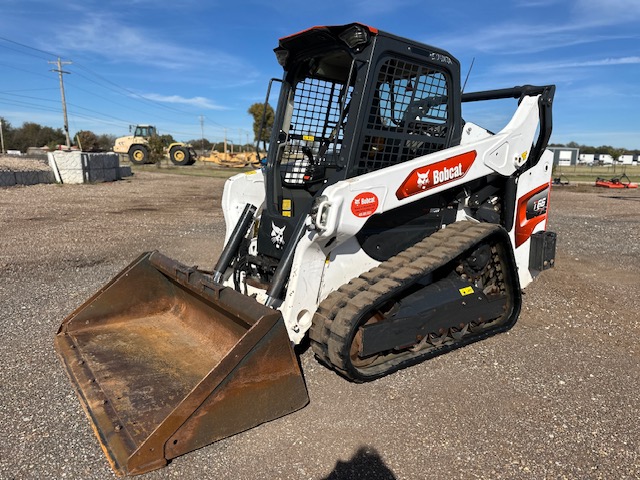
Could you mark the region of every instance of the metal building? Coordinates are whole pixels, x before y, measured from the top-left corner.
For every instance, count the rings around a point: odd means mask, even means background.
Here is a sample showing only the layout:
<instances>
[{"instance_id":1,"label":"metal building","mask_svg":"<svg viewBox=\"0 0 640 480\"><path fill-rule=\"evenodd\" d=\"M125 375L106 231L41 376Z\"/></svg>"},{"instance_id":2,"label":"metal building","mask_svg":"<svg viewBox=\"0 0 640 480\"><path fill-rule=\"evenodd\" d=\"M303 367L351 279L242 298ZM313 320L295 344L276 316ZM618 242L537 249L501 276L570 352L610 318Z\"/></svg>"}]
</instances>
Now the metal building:
<instances>
[{"instance_id":1,"label":"metal building","mask_svg":"<svg viewBox=\"0 0 640 480\"><path fill-rule=\"evenodd\" d=\"M549 150L553 152L554 156L553 164L559 166L570 166L578 164L579 148L565 147L548 147L548 151Z\"/></svg>"}]
</instances>

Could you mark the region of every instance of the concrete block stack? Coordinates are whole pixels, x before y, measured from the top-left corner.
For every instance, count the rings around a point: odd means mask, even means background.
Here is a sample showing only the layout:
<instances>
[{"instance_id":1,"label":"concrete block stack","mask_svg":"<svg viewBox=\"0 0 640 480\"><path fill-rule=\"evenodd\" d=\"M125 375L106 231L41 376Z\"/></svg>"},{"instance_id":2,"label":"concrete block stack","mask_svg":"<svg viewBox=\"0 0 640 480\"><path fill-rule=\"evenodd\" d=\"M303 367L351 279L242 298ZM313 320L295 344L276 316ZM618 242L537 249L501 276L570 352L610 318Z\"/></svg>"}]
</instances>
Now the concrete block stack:
<instances>
[{"instance_id":1,"label":"concrete block stack","mask_svg":"<svg viewBox=\"0 0 640 480\"><path fill-rule=\"evenodd\" d=\"M55 183L56 181L54 174L50 169L44 169L41 165L37 165L37 162L29 164L25 161L25 165L20 165L20 168L16 168L0 167L0 187L3 187L19 185L33 185L41 183ZM29 165L35 165L31 169Z\"/></svg>"},{"instance_id":2,"label":"concrete block stack","mask_svg":"<svg viewBox=\"0 0 640 480\"><path fill-rule=\"evenodd\" d=\"M48 154L49 163L55 175L58 182L75 184L84 183L97 183L114 181L122 178L118 155L113 153L95 153L54 151Z\"/></svg>"},{"instance_id":3,"label":"concrete block stack","mask_svg":"<svg viewBox=\"0 0 640 480\"><path fill-rule=\"evenodd\" d=\"M47 157L40 159L31 157L0 155L0 187L8 187L18 185L33 185L43 183L69 183L73 184L110 182L132 176L131 166L120 166L118 154L111 153L87 153L76 151L56 151L48 153Z\"/></svg>"}]
</instances>

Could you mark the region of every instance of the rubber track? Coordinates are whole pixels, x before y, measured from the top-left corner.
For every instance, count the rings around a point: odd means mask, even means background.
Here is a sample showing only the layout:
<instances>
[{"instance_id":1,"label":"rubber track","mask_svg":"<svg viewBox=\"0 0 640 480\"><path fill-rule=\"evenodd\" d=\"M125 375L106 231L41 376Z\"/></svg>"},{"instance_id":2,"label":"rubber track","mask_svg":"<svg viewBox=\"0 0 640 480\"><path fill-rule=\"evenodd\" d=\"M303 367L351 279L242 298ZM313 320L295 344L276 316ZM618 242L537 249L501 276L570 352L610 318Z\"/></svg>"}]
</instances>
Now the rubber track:
<instances>
[{"instance_id":1,"label":"rubber track","mask_svg":"<svg viewBox=\"0 0 640 480\"><path fill-rule=\"evenodd\" d=\"M355 322L359 322L363 312L370 309L373 304L379 304L393 298L422 277L457 258L461 254L502 228L494 224L461 221L448 225L420 242L359 276L330 294L319 306L314 316L310 333L311 345L315 354L320 361L351 380L360 381L377 378L391 372L419 362L421 358L400 362L390 368L383 363L377 373L374 368L370 374L364 374L353 368L349 360L350 334Z\"/></svg>"}]
</instances>

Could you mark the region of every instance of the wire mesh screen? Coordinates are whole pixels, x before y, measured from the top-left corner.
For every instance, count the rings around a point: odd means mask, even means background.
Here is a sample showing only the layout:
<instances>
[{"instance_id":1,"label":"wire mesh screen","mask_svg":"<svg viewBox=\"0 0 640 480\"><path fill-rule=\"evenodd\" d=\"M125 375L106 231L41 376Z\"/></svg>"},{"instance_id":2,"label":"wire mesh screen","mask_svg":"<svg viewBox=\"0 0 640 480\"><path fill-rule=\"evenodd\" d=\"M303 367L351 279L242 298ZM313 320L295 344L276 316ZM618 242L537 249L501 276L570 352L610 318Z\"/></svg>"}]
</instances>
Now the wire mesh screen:
<instances>
[{"instance_id":1,"label":"wire mesh screen","mask_svg":"<svg viewBox=\"0 0 640 480\"><path fill-rule=\"evenodd\" d=\"M407 161L445 148L449 129L447 81L445 75L440 71L410 62L396 59L389 59L379 67L376 89L370 109L363 142L357 165L357 175Z\"/></svg>"},{"instance_id":2,"label":"wire mesh screen","mask_svg":"<svg viewBox=\"0 0 640 480\"><path fill-rule=\"evenodd\" d=\"M294 97L294 105L288 138L288 142L284 149L281 164L284 182L291 185L304 184L303 177L311 161L311 155L317 164L324 165L334 164L339 154L343 138L343 129L339 126L341 111L341 96L343 92L343 85L338 83L314 78L307 78L296 85ZM349 87L344 102L348 105L353 87Z\"/></svg>"}]
</instances>

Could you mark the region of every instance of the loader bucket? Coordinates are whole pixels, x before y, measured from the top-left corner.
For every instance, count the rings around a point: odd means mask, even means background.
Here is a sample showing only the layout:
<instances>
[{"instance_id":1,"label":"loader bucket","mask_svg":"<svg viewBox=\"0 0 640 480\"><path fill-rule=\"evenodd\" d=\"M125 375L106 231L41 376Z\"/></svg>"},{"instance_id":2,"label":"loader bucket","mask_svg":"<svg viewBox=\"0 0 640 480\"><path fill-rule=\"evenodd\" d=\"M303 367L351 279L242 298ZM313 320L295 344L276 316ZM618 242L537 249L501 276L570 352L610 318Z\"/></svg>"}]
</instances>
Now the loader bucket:
<instances>
[{"instance_id":1,"label":"loader bucket","mask_svg":"<svg viewBox=\"0 0 640 480\"><path fill-rule=\"evenodd\" d=\"M55 338L55 345L101 445L115 472L120 475L140 474L162 467L172 458L300 409L308 403L307 391L280 312L261 305L253 299L214 282L211 276L194 268L188 268L155 251L142 255L91 298L64 320Z\"/></svg>"}]
</instances>

